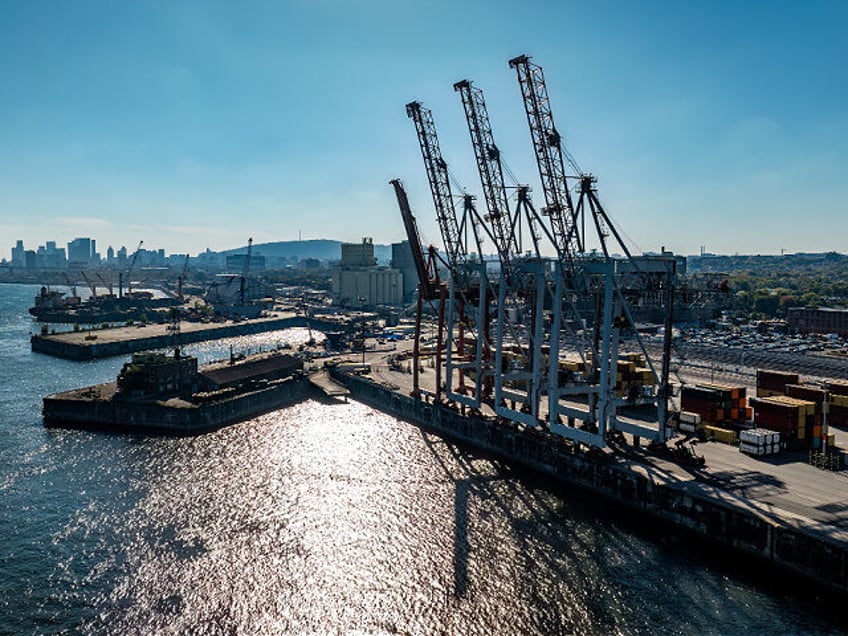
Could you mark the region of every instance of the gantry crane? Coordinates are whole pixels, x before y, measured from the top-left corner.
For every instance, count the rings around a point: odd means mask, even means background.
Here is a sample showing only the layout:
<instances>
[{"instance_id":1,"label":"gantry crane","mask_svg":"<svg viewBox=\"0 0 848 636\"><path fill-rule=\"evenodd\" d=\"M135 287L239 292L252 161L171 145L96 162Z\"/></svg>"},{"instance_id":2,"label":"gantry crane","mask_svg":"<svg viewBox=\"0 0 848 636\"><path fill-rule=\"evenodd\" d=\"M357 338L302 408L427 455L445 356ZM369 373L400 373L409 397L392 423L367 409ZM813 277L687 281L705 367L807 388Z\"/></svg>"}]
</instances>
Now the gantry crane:
<instances>
[{"instance_id":1,"label":"gantry crane","mask_svg":"<svg viewBox=\"0 0 848 636\"><path fill-rule=\"evenodd\" d=\"M545 279L544 266L540 258L540 239L536 230L539 219L529 199L527 186L518 186L518 201L514 213L510 213L501 155L495 143L483 93L467 79L454 84L454 90L460 93L487 207L486 217L496 241L501 268L498 289L495 346L494 408L497 413L532 426L538 425L541 372ZM521 219L526 220L536 253L536 260L522 257Z\"/></svg>"},{"instance_id":2,"label":"gantry crane","mask_svg":"<svg viewBox=\"0 0 848 636\"><path fill-rule=\"evenodd\" d=\"M491 360L491 347L489 341L489 290L483 252L481 231L487 231L474 206L473 196L463 190L463 205L462 222L457 221L456 200L452 194L449 167L441 153L432 112L416 100L405 105L407 114L414 122L447 258L450 275L449 301L446 328L446 375L445 390L447 397L473 408L479 408L482 399L489 397L492 371L483 368L484 360ZM467 245L463 240L463 233L471 225L479 257L470 260ZM459 373L457 393L453 385L455 371ZM469 389L465 381L473 377L470 397L466 395ZM466 351L466 343L472 348ZM470 339L465 333L470 330Z\"/></svg>"},{"instance_id":3,"label":"gantry crane","mask_svg":"<svg viewBox=\"0 0 848 636\"><path fill-rule=\"evenodd\" d=\"M617 401L614 390L620 328L633 322L617 281L616 267L607 247L606 238L611 231L632 264L630 253L599 201L593 176L582 172L562 144L562 138L555 125L543 72L527 55L521 55L509 61L509 66L516 70L546 203L543 212L548 216L558 255L559 267L553 305L554 312L550 333L548 382L549 420L552 431L583 442L603 446L606 431L625 428L616 418ZM564 298L571 299L575 291L590 299L595 289L595 332L592 345L591 378L599 377L597 384L579 387L560 386L558 370L559 351L567 338L561 329L569 326L563 315ZM588 208L605 258L575 262L585 248L585 218ZM586 391L588 409L563 407L559 397ZM580 197L576 210L573 204L566 174L566 159L574 171L574 178L579 179ZM634 427L627 428L634 435L647 434L659 442L665 438L662 424L657 433ZM589 425L579 429L560 425L561 416L567 417L569 422L578 419ZM668 377L667 368L664 364L661 385L665 393ZM665 409L660 400L660 421L664 421ZM640 340L640 344L650 366L650 360ZM575 319L579 313L576 306L572 306ZM583 227L578 226L578 219L583 220ZM578 351L583 357L582 346Z\"/></svg>"},{"instance_id":4,"label":"gantry crane","mask_svg":"<svg viewBox=\"0 0 848 636\"><path fill-rule=\"evenodd\" d=\"M436 374L435 391L435 400L439 402L441 395L441 359L444 348L444 322L447 293L446 285L440 280L435 246L429 246L426 258L416 221L411 209L404 186L398 178L390 181L394 189L415 265L419 281L416 320L413 348L413 386L412 395L418 398L421 394L419 379L421 321L424 301L431 303L438 300L438 320L437 343L435 351L435 370Z\"/></svg>"}]
</instances>

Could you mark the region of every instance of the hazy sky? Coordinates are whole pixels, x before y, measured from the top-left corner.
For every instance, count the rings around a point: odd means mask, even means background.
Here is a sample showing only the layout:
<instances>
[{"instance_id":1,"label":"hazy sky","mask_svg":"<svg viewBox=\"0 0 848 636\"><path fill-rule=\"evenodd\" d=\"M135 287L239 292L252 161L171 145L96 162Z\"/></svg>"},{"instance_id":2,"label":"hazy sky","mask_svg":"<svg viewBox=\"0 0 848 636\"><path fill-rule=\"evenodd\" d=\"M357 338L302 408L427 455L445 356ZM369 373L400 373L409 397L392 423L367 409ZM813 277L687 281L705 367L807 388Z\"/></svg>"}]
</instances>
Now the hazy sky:
<instances>
[{"instance_id":1,"label":"hazy sky","mask_svg":"<svg viewBox=\"0 0 848 636\"><path fill-rule=\"evenodd\" d=\"M444 154L453 171L471 192L481 192L455 81L468 77L484 90L496 140L517 178L531 184L540 207L541 192L515 73L506 62L525 52L544 68L557 125L581 167L599 177L599 196L636 251L658 250L661 245L679 252L767 253L848 249L848 3L841 1L563 2L317 0L245 2L7 0L0 2L0 255L7 257L14 239L24 239L30 249L51 239L64 243L77 236L96 237L101 253L110 244L195 252L267 241L306 238L401 240L404 232L389 179L404 179L425 240L437 241L438 232L413 125L404 112L404 103L416 98L433 110Z\"/></svg>"}]
</instances>

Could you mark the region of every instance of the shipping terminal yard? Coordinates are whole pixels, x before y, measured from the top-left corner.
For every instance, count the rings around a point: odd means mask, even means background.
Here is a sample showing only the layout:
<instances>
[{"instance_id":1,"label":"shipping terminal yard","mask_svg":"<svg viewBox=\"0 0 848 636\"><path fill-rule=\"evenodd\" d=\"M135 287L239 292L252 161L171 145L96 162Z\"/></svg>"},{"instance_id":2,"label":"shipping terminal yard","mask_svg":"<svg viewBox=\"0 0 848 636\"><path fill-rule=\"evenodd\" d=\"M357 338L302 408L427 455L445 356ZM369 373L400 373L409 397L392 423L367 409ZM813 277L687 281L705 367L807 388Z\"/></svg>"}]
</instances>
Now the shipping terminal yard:
<instances>
[{"instance_id":1,"label":"shipping terminal yard","mask_svg":"<svg viewBox=\"0 0 848 636\"><path fill-rule=\"evenodd\" d=\"M663 249L657 254L633 255L601 202L597 177L580 169L557 130L542 68L526 55L508 61L521 96L542 186L541 203L534 204L528 187L514 179L498 149L482 91L467 79L453 84L467 124L482 189L479 201L453 180L440 149L433 113L418 100L405 105L415 132L443 244L439 247L423 245L406 187L399 178L391 181L406 239L411 275L404 279L376 264L371 241L342 245L341 259L325 302L285 299L265 290L261 303L250 295L251 239L242 271L227 279L233 291L216 323L208 319L212 309L188 320L199 299L183 299L188 258L179 279L178 301L163 309L158 325L138 318L138 311L121 326L54 331L46 326L30 340L35 352L78 360L136 354L109 394L110 401L133 372L143 381L187 365L178 348L193 342L299 327L326 333L326 339L313 338L282 365L294 382L309 379L330 400L356 399L476 449L550 478L553 485L572 485L696 533L726 549L735 550L841 593L848 592L848 421L847 345L838 337L764 334L766 330L686 327L678 318L708 311L711 302L727 293L726 285L684 283L685 259ZM196 372L195 359L191 378L200 377L206 385L162 380L136 392L149 403L211 410L227 408L237 394L241 409L259 384L280 378L264 378L261 371L226 373ZM45 423L80 425L105 399L85 390L44 397ZM45 286L35 306L74 315L78 308L65 306ZM206 418L201 424L183 423L180 433L199 433L232 420ZM413 284L412 302L391 308L390 298L402 296L403 281ZM265 389L259 410L273 408L276 394ZM173 356L143 357L138 352L177 349ZM124 423L110 416L92 423L121 429ZM648 315L661 316L654 328L644 328ZM145 430L143 417L133 427Z\"/></svg>"}]
</instances>

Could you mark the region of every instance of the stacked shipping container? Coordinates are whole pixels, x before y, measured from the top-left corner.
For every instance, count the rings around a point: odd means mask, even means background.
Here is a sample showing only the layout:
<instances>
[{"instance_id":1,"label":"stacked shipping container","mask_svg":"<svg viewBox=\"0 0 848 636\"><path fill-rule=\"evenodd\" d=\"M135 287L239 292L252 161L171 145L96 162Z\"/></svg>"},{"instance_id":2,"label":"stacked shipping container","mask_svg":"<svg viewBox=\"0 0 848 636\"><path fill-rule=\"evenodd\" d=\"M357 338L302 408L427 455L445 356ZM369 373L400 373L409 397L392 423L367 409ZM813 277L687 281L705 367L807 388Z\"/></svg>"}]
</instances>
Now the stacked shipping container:
<instances>
[{"instance_id":1,"label":"stacked shipping container","mask_svg":"<svg viewBox=\"0 0 848 636\"><path fill-rule=\"evenodd\" d=\"M746 403L746 388L714 384L698 384L683 387L681 391L681 410L700 415L702 420L709 423L732 422L737 423L749 419L752 414Z\"/></svg>"},{"instance_id":2,"label":"stacked shipping container","mask_svg":"<svg viewBox=\"0 0 848 636\"><path fill-rule=\"evenodd\" d=\"M799 375L795 374L776 371L762 370L757 370L757 397L769 397L771 396L785 394L787 385L797 385L799 381Z\"/></svg>"}]
</instances>

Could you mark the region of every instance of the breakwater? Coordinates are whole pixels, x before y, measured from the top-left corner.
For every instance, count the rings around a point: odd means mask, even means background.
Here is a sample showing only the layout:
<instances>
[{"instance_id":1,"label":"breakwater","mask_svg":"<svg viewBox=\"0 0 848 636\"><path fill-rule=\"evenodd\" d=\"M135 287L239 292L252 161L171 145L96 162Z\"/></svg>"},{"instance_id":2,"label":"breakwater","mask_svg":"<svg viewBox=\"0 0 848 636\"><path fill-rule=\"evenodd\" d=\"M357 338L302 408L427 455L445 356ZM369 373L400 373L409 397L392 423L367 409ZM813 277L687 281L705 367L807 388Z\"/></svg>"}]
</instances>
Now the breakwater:
<instances>
[{"instance_id":1,"label":"breakwater","mask_svg":"<svg viewBox=\"0 0 848 636\"><path fill-rule=\"evenodd\" d=\"M848 542L834 535L834 529L800 516L781 515L749 500L697 479L681 480L671 473L640 462L613 455L597 455L586 452L558 437L530 430L521 430L494 420L467 416L445 406L432 404L400 394L372 381L337 368L329 368L330 376L347 387L354 398L397 417L417 424L455 441L470 445L507 462L547 476L562 484L580 488L697 534L725 548L749 555L778 568L810 579L840 593L848 592Z\"/></svg>"}]
</instances>

